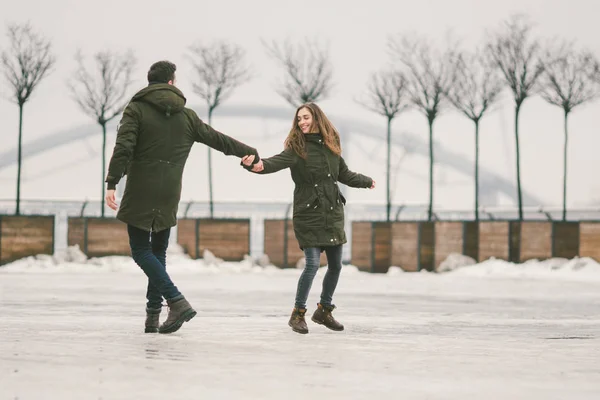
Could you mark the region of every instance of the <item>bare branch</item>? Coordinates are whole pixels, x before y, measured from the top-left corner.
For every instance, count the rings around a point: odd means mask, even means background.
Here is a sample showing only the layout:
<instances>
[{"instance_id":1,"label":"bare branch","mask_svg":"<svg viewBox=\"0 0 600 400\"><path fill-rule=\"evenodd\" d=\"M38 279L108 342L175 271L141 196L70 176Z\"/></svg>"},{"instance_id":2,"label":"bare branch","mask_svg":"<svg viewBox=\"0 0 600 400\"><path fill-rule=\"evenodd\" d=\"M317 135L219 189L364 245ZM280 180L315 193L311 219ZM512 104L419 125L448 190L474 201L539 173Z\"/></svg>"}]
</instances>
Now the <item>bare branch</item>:
<instances>
[{"instance_id":1,"label":"bare branch","mask_svg":"<svg viewBox=\"0 0 600 400\"><path fill-rule=\"evenodd\" d=\"M545 54L543 60L545 72L541 78L541 94L544 99L551 104L561 107L567 114L580 105L596 98L600 95L598 84L594 81L594 72L597 68L598 62L595 56L589 51L575 51L572 43L564 43L548 50Z\"/></svg>"},{"instance_id":2,"label":"bare branch","mask_svg":"<svg viewBox=\"0 0 600 400\"><path fill-rule=\"evenodd\" d=\"M270 44L263 41L267 54L285 68L285 79L277 91L289 104L295 107L311 102L316 102L329 96L333 85L332 79L333 71L328 49L320 46L316 40L312 41L308 39L303 43L294 44L288 39L281 43L274 41Z\"/></svg>"},{"instance_id":3,"label":"bare branch","mask_svg":"<svg viewBox=\"0 0 600 400\"><path fill-rule=\"evenodd\" d=\"M455 56L455 45L450 44L444 52L435 49L426 38L415 35L402 35L388 39L388 47L394 60L398 60L409 82L408 86L412 103L432 122L443 109L445 100L444 93L448 92L453 84L455 74L454 69L456 65L454 61Z\"/></svg>"},{"instance_id":4,"label":"bare branch","mask_svg":"<svg viewBox=\"0 0 600 400\"><path fill-rule=\"evenodd\" d=\"M513 16L505 22L503 27L489 36L487 47L490 56L500 70L507 84L513 93L514 99L517 105L522 104L525 99L539 90L539 81L544 69L543 64L540 59L541 55L541 45L539 39L532 37L532 25L526 16L518 14Z\"/></svg>"},{"instance_id":5,"label":"bare branch","mask_svg":"<svg viewBox=\"0 0 600 400\"><path fill-rule=\"evenodd\" d=\"M478 49L473 53L469 53L465 52L459 53L455 59L456 64L454 69L455 73L454 83L449 89L446 96L453 106L474 122L478 122L489 109L497 102L504 87L504 82L496 65L487 52Z\"/></svg>"},{"instance_id":6,"label":"bare branch","mask_svg":"<svg viewBox=\"0 0 600 400\"><path fill-rule=\"evenodd\" d=\"M207 102L210 113L231 95L234 89L251 79L251 74L249 68L245 62L245 52L240 46L222 41L216 41L207 45L198 43L190 48L191 56L189 57L197 74L197 79L193 84L193 91Z\"/></svg>"},{"instance_id":7,"label":"bare branch","mask_svg":"<svg viewBox=\"0 0 600 400\"><path fill-rule=\"evenodd\" d=\"M4 75L12 90L13 100L16 104L23 105L29 99L33 91L44 77L50 73L52 67L55 63L55 58L51 51L51 44L49 40L34 32L31 26L28 24L12 24L8 26L7 33L10 45L10 49L2 52L0 59Z\"/></svg>"},{"instance_id":8,"label":"bare branch","mask_svg":"<svg viewBox=\"0 0 600 400\"><path fill-rule=\"evenodd\" d=\"M366 99L358 101L359 103L369 110L386 117L391 120L398 114L406 110L410 107L410 96L408 90L408 81L400 71L387 70L381 71L372 75L367 90Z\"/></svg>"},{"instance_id":9,"label":"bare branch","mask_svg":"<svg viewBox=\"0 0 600 400\"><path fill-rule=\"evenodd\" d=\"M86 66L85 58L79 50L75 56L78 66L71 79L67 84L73 98L78 104L84 113L93 118L102 125L110 121L121 113L129 101L128 92L132 82L132 74L136 61L132 51L121 54L109 50L99 52L94 55L94 67L90 68Z\"/></svg>"}]
</instances>

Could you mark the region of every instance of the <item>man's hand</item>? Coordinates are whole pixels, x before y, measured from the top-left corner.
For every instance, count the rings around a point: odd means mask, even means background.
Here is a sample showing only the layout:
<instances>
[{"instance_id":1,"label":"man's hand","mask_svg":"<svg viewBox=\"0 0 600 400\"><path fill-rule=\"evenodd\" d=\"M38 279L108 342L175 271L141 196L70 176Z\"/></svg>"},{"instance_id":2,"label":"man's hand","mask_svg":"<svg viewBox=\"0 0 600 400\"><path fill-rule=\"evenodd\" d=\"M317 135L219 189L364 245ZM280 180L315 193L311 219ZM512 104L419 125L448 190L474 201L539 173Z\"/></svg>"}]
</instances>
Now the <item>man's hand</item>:
<instances>
[{"instance_id":1,"label":"man's hand","mask_svg":"<svg viewBox=\"0 0 600 400\"><path fill-rule=\"evenodd\" d=\"M242 163L246 166L251 166L256 156L252 155L247 155L242 158ZM260 172L264 170L263 160L261 160L253 166L252 171L255 172Z\"/></svg>"},{"instance_id":2,"label":"man's hand","mask_svg":"<svg viewBox=\"0 0 600 400\"><path fill-rule=\"evenodd\" d=\"M116 211L118 207L118 204L116 203L115 194L115 190L107 190L105 198L106 202L107 205L112 209Z\"/></svg>"},{"instance_id":3,"label":"man's hand","mask_svg":"<svg viewBox=\"0 0 600 400\"><path fill-rule=\"evenodd\" d=\"M253 160L254 162L255 156L253 155L247 155L242 158L242 163L247 166L253 165L252 164Z\"/></svg>"}]
</instances>

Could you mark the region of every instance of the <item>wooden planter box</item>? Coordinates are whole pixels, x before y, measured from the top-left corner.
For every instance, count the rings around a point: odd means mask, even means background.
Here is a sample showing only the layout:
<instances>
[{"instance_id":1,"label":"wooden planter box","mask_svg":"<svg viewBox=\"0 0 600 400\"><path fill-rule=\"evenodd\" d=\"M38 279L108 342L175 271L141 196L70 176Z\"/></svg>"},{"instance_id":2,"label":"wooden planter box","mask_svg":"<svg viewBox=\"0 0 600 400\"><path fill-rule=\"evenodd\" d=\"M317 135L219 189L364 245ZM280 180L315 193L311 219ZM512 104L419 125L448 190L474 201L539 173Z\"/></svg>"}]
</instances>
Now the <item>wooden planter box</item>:
<instances>
[{"instance_id":1,"label":"wooden planter box","mask_svg":"<svg viewBox=\"0 0 600 400\"><path fill-rule=\"evenodd\" d=\"M209 250L217 257L227 261L240 261L244 259L244 256L250 253L250 219L210 219L200 218L198 219L180 219L177 226L178 232L178 242L190 256L195 259L201 258L205 250Z\"/></svg>"},{"instance_id":2,"label":"wooden planter box","mask_svg":"<svg viewBox=\"0 0 600 400\"><path fill-rule=\"evenodd\" d=\"M54 254L54 216L40 216L30 215L24 216L4 215L0 215L0 265L5 264L26 257L41 254L45 254L50 255Z\"/></svg>"},{"instance_id":3,"label":"wooden planter box","mask_svg":"<svg viewBox=\"0 0 600 400\"><path fill-rule=\"evenodd\" d=\"M266 219L264 222L264 252L269 258L272 264L281 268L295 268L298 261L304 257L304 253L300 248L294 232L292 219ZM325 252L322 252L320 262L321 266L326 265L327 263Z\"/></svg>"},{"instance_id":4,"label":"wooden planter box","mask_svg":"<svg viewBox=\"0 0 600 400\"><path fill-rule=\"evenodd\" d=\"M352 227L352 264L365 271L381 273L386 273L390 266L397 266L407 271L417 271L422 269L433 270L434 264L434 256L435 230L432 222L353 222Z\"/></svg>"},{"instance_id":5,"label":"wooden planter box","mask_svg":"<svg viewBox=\"0 0 600 400\"><path fill-rule=\"evenodd\" d=\"M129 256L131 253L126 224L114 218L88 217L78 217L76 218L68 217L68 237L67 241L69 246L78 245L82 252L89 257L99 257L115 255Z\"/></svg>"}]
</instances>

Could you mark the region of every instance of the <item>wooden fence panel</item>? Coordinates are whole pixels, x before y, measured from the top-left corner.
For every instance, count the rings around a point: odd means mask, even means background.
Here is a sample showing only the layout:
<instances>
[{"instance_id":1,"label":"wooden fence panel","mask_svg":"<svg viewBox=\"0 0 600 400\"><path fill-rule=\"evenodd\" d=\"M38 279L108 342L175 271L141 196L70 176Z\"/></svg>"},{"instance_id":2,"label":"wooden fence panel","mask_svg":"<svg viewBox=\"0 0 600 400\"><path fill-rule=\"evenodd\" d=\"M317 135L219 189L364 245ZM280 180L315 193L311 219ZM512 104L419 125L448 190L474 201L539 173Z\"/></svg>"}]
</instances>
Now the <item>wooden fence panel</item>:
<instances>
[{"instance_id":1,"label":"wooden fence panel","mask_svg":"<svg viewBox=\"0 0 600 400\"><path fill-rule=\"evenodd\" d=\"M31 216L0 216L0 265L5 264L26 257L41 254L53 255L54 251L54 216Z\"/></svg>"},{"instance_id":2,"label":"wooden fence panel","mask_svg":"<svg viewBox=\"0 0 600 400\"><path fill-rule=\"evenodd\" d=\"M199 252L198 256L202 256L205 250L209 250L217 257L227 261L238 261L243 260L244 256L250 253L250 219L200 219L198 231L198 244Z\"/></svg>"},{"instance_id":3,"label":"wooden fence panel","mask_svg":"<svg viewBox=\"0 0 600 400\"><path fill-rule=\"evenodd\" d=\"M475 221L467 221L463 223L463 254L475 260L479 260L479 223Z\"/></svg>"},{"instance_id":4,"label":"wooden fence panel","mask_svg":"<svg viewBox=\"0 0 600 400\"><path fill-rule=\"evenodd\" d=\"M579 254L580 244L580 226L578 222L566 222L558 221L553 223L553 229L552 238L553 236L552 251L553 257L557 257L570 259L575 257ZM596 246L600 245L600 243L596 242Z\"/></svg>"},{"instance_id":5,"label":"wooden fence panel","mask_svg":"<svg viewBox=\"0 0 600 400\"><path fill-rule=\"evenodd\" d=\"M424 269L428 271L433 271L435 268L435 222L421 222L419 225L419 238L418 242L419 250L419 270Z\"/></svg>"},{"instance_id":6,"label":"wooden fence panel","mask_svg":"<svg viewBox=\"0 0 600 400\"><path fill-rule=\"evenodd\" d=\"M68 246L78 245L81 251L89 257L99 257L115 255L123 255L127 256L131 255L126 224L114 218L80 217L68 217Z\"/></svg>"},{"instance_id":7,"label":"wooden fence panel","mask_svg":"<svg viewBox=\"0 0 600 400\"><path fill-rule=\"evenodd\" d=\"M580 225L580 240L579 238L580 246L579 253L580 257L588 257L592 258L600 263L600 222L581 222Z\"/></svg>"},{"instance_id":8,"label":"wooden fence panel","mask_svg":"<svg viewBox=\"0 0 600 400\"><path fill-rule=\"evenodd\" d=\"M285 260L284 253L284 220L264 220L264 252L269 258L271 263L282 268Z\"/></svg>"},{"instance_id":9,"label":"wooden fence panel","mask_svg":"<svg viewBox=\"0 0 600 400\"><path fill-rule=\"evenodd\" d=\"M351 261L353 265L364 271L371 272L372 268L372 222L352 222L352 238Z\"/></svg>"},{"instance_id":10,"label":"wooden fence panel","mask_svg":"<svg viewBox=\"0 0 600 400\"><path fill-rule=\"evenodd\" d=\"M483 261L493 257L499 259L508 260L509 256L509 222L505 221L494 221L488 222L479 222L479 248L478 261Z\"/></svg>"},{"instance_id":11,"label":"wooden fence panel","mask_svg":"<svg viewBox=\"0 0 600 400\"><path fill-rule=\"evenodd\" d=\"M464 247L464 242L463 238L464 234L464 227L462 222L436 222L435 227L435 269L437 270L442 262L451 254L455 253L462 254Z\"/></svg>"},{"instance_id":12,"label":"wooden fence panel","mask_svg":"<svg viewBox=\"0 0 600 400\"><path fill-rule=\"evenodd\" d=\"M183 249L191 258L195 259L199 258L198 250L197 245L197 219L179 219L177 225L177 242Z\"/></svg>"},{"instance_id":13,"label":"wooden fence panel","mask_svg":"<svg viewBox=\"0 0 600 400\"><path fill-rule=\"evenodd\" d=\"M290 218L287 222L287 230L284 228L285 220L264 220L264 253L268 255L271 263L281 268L295 268L299 260L304 259L304 252L300 249L299 244L295 236L293 222ZM323 266L327 264L325 252L322 252L319 265Z\"/></svg>"},{"instance_id":14,"label":"wooden fence panel","mask_svg":"<svg viewBox=\"0 0 600 400\"><path fill-rule=\"evenodd\" d=\"M521 221L520 246L520 256L518 261L522 262L533 259L545 260L552 257L552 223L544 221Z\"/></svg>"},{"instance_id":15,"label":"wooden fence panel","mask_svg":"<svg viewBox=\"0 0 600 400\"><path fill-rule=\"evenodd\" d=\"M419 250L418 246L419 228L419 222L393 222L391 229L391 265L400 267L405 271L419 271L419 258L418 254Z\"/></svg>"},{"instance_id":16,"label":"wooden fence panel","mask_svg":"<svg viewBox=\"0 0 600 400\"><path fill-rule=\"evenodd\" d=\"M521 221L509 221L509 235L508 242L509 250L508 261L515 263L519 263L521 259L521 236L522 232L521 225Z\"/></svg>"},{"instance_id":17,"label":"wooden fence panel","mask_svg":"<svg viewBox=\"0 0 600 400\"><path fill-rule=\"evenodd\" d=\"M373 225L373 248L374 254L372 272L379 273L387 273L388 270L391 264L391 224L387 222L375 222Z\"/></svg>"},{"instance_id":18,"label":"wooden fence panel","mask_svg":"<svg viewBox=\"0 0 600 400\"><path fill-rule=\"evenodd\" d=\"M121 221L114 218L87 218L87 253L88 257L99 257L117 255L129 256L131 253L129 242L129 237L127 231L127 225Z\"/></svg>"}]
</instances>

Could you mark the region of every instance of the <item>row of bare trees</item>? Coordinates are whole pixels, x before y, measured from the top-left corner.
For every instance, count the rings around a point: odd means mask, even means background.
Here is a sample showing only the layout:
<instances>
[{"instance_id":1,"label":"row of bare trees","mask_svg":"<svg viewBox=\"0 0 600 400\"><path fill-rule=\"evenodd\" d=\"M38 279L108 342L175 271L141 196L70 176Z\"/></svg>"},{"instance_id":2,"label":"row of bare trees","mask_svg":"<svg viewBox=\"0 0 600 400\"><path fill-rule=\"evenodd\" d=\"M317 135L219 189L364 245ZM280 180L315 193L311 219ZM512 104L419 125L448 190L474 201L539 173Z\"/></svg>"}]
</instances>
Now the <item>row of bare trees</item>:
<instances>
[{"instance_id":1,"label":"row of bare trees","mask_svg":"<svg viewBox=\"0 0 600 400\"><path fill-rule=\"evenodd\" d=\"M427 38L412 34L392 35L388 41L390 66L372 75L365 95L358 100L363 106L385 117L387 121L386 201L387 217L389 221L392 203L390 182L392 122L405 111L415 108L425 116L429 126L429 197L428 218L432 219L434 199L434 123L443 112L453 108L474 122L475 130L475 218L479 219L479 128L481 119L497 104L506 88L512 92L515 105L515 136L519 219L523 218L520 165L519 116L524 100L539 93L547 101L562 108L565 118L564 169L563 184L563 219L566 219L566 204L568 117L574 108L596 98L599 93L600 70L598 62L590 52L576 49L572 44L545 45L533 34L532 25L526 17L519 15L510 18L498 30L488 33L485 43L473 52L463 50L457 42L450 43L442 50L433 45ZM104 191L106 124L121 114L129 99L132 77L136 62L133 52L102 51L94 55L92 65L87 64L82 52L76 54L77 69L68 84L71 94L81 109L101 126L103 135L102 156L102 216L104 216ZM286 42L262 42L267 54L284 69L284 79L276 90L293 108L303 103L320 101L331 94L333 86L333 70L327 47L316 41ZM41 80L48 75L55 62L48 40L35 33L29 25L9 25L8 34L11 47L2 53L2 66L20 113L16 213L20 213L20 192L23 107ZM223 41L214 41L209 43L198 43L190 47L187 57L195 73L192 90L206 102L209 125L216 108L229 98L237 87L251 79L253 75L242 47ZM208 148L208 172L210 211L212 218L214 207L211 152Z\"/></svg>"},{"instance_id":2,"label":"row of bare trees","mask_svg":"<svg viewBox=\"0 0 600 400\"><path fill-rule=\"evenodd\" d=\"M434 162L433 131L434 123L440 114L450 108L457 110L472 121L475 127L475 218L479 219L479 130L481 118L492 110L507 87L512 94L515 112L515 137L517 194L519 220L523 220L523 210L521 180L521 160L519 136L519 117L525 100L538 94L550 104L560 107L564 114L563 193L562 218L566 219L568 133L568 117L575 108L598 97L600 93L600 64L591 52L578 49L573 43L565 42L546 44L534 34L533 26L525 15L513 15L496 30L488 33L485 42L473 52L463 50L458 43L449 43L443 51L436 48L425 38L414 35L401 35L389 37L388 47L391 58L391 66L386 70L373 74L363 105L387 118L388 125L387 138L388 153L387 168L387 217L389 221L391 204L390 189L390 149L391 123L401 112L413 108L418 110L426 117L429 127L429 196L428 219L432 218L434 198Z\"/></svg>"},{"instance_id":3,"label":"row of bare trees","mask_svg":"<svg viewBox=\"0 0 600 400\"><path fill-rule=\"evenodd\" d=\"M108 50L95 53L90 63L79 50L75 57L77 67L67 84L73 99L85 114L94 119L102 129L101 216L104 218L107 124L122 113L130 98L133 79L132 74L136 66L136 58L131 50L124 53ZM56 58L51 49L51 42L33 30L29 24L11 24L8 28L8 37L11 47L3 52L1 58L3 72L12 92L12 98L19 107L19 127L16 214L20 214L21 186L23 107L41 81L52 71ZM212 124L213 111L230 97L235 88L251 79L252 73L245 59L245 52L240 46L223 41L214 41L209 43L198 43L190 47L187 56L195 72L192 90L206 102L208 113L208 123ZM269 55L282 64L286 68L287 78L278 91L292 106L316 100L327 95L331 87L332 68L327 52L313 43L297 46L288 41L281 45L276 42L264 45ZM210 216L214 216L213 179L211 149L208 149L208 171Z\"/></svg>"}]
</instances>

